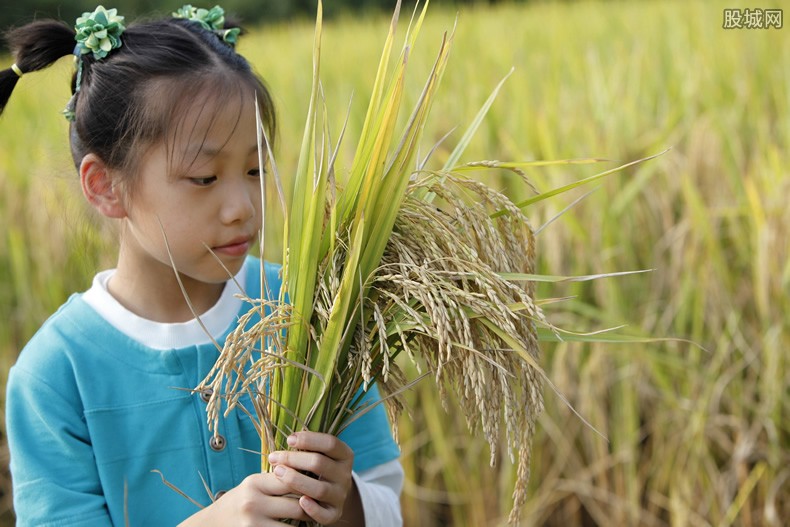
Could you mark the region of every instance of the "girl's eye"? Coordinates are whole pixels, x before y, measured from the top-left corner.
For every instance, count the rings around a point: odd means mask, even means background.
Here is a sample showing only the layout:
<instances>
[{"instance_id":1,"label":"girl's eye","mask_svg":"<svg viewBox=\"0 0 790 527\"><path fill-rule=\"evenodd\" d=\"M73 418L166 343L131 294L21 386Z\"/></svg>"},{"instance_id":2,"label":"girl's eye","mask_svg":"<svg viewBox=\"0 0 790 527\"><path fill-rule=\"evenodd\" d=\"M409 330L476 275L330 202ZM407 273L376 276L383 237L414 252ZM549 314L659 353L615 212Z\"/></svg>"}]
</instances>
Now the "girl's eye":
<instances>
[{"instance_id":1,"label":"girl's eye","mask_svg":"<svg viewBox=\"0 0 790 527\"><path fill-rule=\"evenodd\" d=\"M254 177L260 177L260 170L257 168L253 169L252 169L247 172L247 175Z\"/></svg>"},{"instance_id":2,"label":"girl's eye","mask_svg":"<svg viewBox=\"0 0 790 527\"><path fill-rule=\"evenodd\" d=\"M207 186L211 184L218 179L216 176L208 176L204 177L200 177L190 178L190 181L194 184L198 186Z\"/></svg>"}]
</instances>

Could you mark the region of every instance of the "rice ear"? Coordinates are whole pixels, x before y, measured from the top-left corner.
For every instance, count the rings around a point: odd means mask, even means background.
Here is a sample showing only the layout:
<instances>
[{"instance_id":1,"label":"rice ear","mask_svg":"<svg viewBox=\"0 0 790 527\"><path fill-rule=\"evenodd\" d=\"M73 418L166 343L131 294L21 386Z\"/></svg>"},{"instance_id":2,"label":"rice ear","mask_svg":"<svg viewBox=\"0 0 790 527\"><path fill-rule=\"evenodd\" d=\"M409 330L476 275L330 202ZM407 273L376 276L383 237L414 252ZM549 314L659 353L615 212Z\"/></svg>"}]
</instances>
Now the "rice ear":
<instances>
[{"instance_id":1,"label":"rice ear","mask_svg":"<svg viewBox=\"0 0 790 527\"><path fill-rule=\"evenodd\" d=\"M543 409L542 385L548 380L539 363L539 327L560 335L547 320L535 295L535 282L596 278L592 277L545 277L535 273L535 233L520 206L503 194L465 175L482 167L506 169L524 176L522 168L543 163L478 162L455 166L502 83L494 91L446 164L454 168L413 173L421 135L449 57L453 34L442 36L436 60L412 111L398 131L409 55L427 11L415 11L398 63L388 72L397 11L385 43L366 118L346 185L335 186L334 162L338 149L329 138L326 107L318 77L320 69L321 3L315 33L312 90L294 186L294 202L286 221L287 236L281 297L268 306L271 314L264 317L263 300L250 300L260 321L247 328L252 318L242 317L206 383L214 387L217 398L231 408L246 394L254 398L264 455L272 449L287 448L286 436L299 428L336 434L370 407L362 407L362 393L377 383L391 417L405 410L400 395L412 383L398 366L398 359L411 360L437 383L445 407L453 394L470 429L480 431L489 443L493 463L502 438L512 459L518 458L512 522L526 498L531 442L537 417ZM570 160L557 163L585 163L599 160Z\"/></svg>"}]
</instances>

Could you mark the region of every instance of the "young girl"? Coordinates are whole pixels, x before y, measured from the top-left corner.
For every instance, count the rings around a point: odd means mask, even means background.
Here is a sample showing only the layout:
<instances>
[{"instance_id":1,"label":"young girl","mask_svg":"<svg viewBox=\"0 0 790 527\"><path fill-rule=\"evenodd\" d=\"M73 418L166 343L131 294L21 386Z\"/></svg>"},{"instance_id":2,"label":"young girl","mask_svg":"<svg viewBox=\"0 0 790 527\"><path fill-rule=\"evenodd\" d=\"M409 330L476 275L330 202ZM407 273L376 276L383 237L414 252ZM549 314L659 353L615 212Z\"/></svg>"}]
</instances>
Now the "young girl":
<instances>
[{"instance_id":1,"label":"young girl","mask_svg":"<svg viewBox=\"0 0 790 527\"><path fill-rule=\"evenodd\" d=\"M292 450L272 453L273 473L260 473L259 438L252 421L240 411L221 419L216 437L207 430L206 402L211 394L192 392L219 356L211 337L221 343L249 307L236 297L238 282L251 298L260 297L260 261L246 255L262 224L254 100L259 100L270 138L274 136L275 120L270 94L245 60L232 49L239 29L225 26L221 9L199 10L187 5L169 18L124 26L122 17L102 7L79 18L75 30L55 21L37 21L7 34L16 63L0 73L0 112L19 78L74 52L76 68L67 115L71 119L70 144L85 198L98 212L119 222L120 244L116 269L100 272L86 292L73 295L31 339L9 374L6 413L16 514L19 526L247 526L283 525L285 520L312 520L325 524L389 526L400 524L399 497L403 475L382 405L355 421L340 437L301 431L288 438ZM275 299L280 285L277 266L265 263L265 273ZM192 304L211 338L195 319L178 285L170 256ZM195 504L164 485L163 478L200 504Z\"/></svg>"}]
</instances>

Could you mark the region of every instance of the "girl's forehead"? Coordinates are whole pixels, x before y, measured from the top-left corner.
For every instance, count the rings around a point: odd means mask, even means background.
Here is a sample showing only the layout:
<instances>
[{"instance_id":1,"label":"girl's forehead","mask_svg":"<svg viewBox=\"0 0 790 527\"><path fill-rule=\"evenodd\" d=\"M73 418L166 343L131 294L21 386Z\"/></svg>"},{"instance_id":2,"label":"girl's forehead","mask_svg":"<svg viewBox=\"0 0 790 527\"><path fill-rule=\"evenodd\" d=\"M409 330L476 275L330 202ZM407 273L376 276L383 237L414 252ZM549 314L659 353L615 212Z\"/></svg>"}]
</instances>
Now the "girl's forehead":
<instances>
[{"instance_id":1,"label":"girl's forehead","mask_svg":"<svg viewBox=\"0 0 790 527\"><path fill-rule=\"evenodd\" d=\"M214 158L246 158L257 155L257 140L254 95L247 97L239 95L219 96L210 94L204 97L196 97L177 110L174 114L164 138L163 153L168 161L170 177L176 177L183 172L200 167Z\"/></svg>"},{"instance_id":2,"label":"girl's forehead","mask_svg":"<svg viewBox=\"0 0 790 527\"><path fill-rule=\"evenodd\" d=\"M171 139L183 150L197 151L204 154L217 154L228 142L241 140L254 142L256 136L254 110L252 97L232 96L230 97L217 97L197 99L187 106L171 128Z\"/></svg>"}]
</instances>

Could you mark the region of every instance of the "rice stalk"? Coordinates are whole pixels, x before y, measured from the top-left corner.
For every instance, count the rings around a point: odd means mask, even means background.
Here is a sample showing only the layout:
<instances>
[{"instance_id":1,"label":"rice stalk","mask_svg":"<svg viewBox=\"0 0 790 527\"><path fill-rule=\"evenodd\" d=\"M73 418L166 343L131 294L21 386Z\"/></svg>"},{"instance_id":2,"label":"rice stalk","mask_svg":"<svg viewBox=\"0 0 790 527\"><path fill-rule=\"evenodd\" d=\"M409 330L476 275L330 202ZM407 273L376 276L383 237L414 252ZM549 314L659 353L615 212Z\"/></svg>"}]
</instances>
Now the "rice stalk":
<instances>
[{"instance_id":1,"label":"rice stalk","mask_svg":"<svg viewBox=\"0 0 790 527\"><path fill-rule=\"evenodd\" d=\"M362 396L374 383L379 387L393 426L405 406L400 395L411 384L395 360L402 354L436 382L446 409L453 394L471 431L480 431L490 446L492 466L497 458L501 437L517 469L510 523L517 523L519 510L527 499L531 442L537 417L543 409L542 383L547 380L539 364L539 327L560 339L560 335L546 319L535 296L535 235L522 207L630 166L624 165L516 205L505 195L467 176L468 171L496 168L514 171L531 187L522 168L539 165L599 162L595 159L536 162L479 161L455 166L493 99L488 100L442 170L425 170L428 158L416 161L422 132L448 59L453 35L442 36L436 60L416 103L401 130L397 130L409 58L428 7L415 8L400 56L390 72L389 64L399 12L396 7L349 174L342 186L336 181L334 162L339 147L330 141L326 107L320 85L321 7L319 2L314 45L312 89L299 160L294 176L294 202L286 210L282 287L278 299L247 299L253 306L226 341L216 365L196 390L212 389L208 425L215 430L220 413L239 408L251 415L261 436L262 470L268 470L267 453L287 447L286 436L300 429L337 434L368 408L361 403ZM258 146L272 158L266 137ZM250 399L254 415L241 402Z\"/></svg>"}]
</instances>

